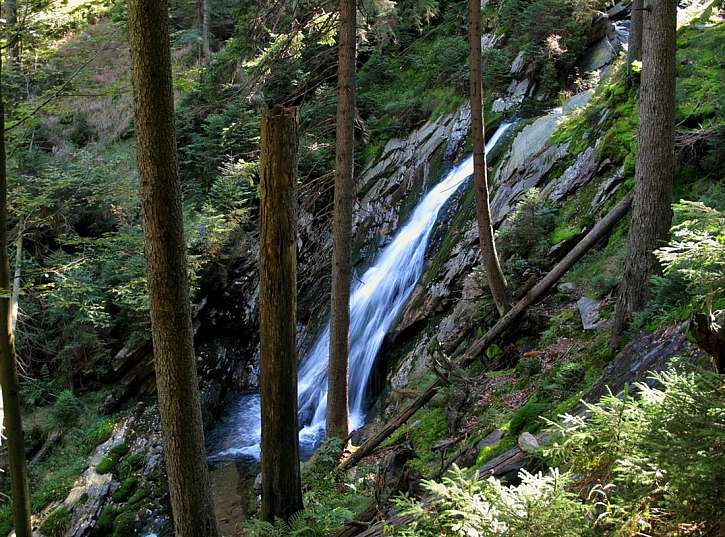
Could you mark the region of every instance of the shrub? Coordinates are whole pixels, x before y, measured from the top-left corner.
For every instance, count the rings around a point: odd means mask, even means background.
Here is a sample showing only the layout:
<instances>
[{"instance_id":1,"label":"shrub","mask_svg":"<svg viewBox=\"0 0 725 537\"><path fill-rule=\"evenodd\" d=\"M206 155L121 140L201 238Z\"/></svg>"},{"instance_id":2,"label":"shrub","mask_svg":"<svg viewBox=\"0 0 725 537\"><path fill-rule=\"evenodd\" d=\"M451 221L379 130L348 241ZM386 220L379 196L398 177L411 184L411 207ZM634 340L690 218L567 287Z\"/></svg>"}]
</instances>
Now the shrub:
<instances>
[{"instance_id":1,"label":"shrub","mask_svg":"<svg viewBox=\"0 0 725 537\"><path fill-rule=\"evenodd\" d=\"M76 425L82 410L82 405L78 398L69 390L63 390L58 396L53 406L51 414L51 418L54 424L59 427L67 427L72 425Z\"/></svg>"},{"instance_id":2,"label":"shrub","mask_svg":"<svg viewBox=\"0 0 725 537\"><path fill-rule=\"evenodd\" d=\"M577 495L567 490L572 476L552 470L547 474L531 474L523 470L518 474L521 482L518 486L504 486L497 479L482 480L476 477L469 478L456 466L441 482L423 481L423 489L435 498L426 506L408 498L399 498L396 503L403 513L412 516L414 520L395 534L402 537L479 536L508 535L518 537L569 537L591 535L590 527L595 517L593 508L578 500Z\"/></svg>"},{"instance_id":3,"label":"shrub","mask_svg":"<svg viewBox=\"0 0 725 537\"><path fill-rule=\"evenodd\" d=\"M601 484L613 482L614 488L599 487L596 492L605 496L610 523L624 527L634 519L648 520L654 511L664 512L671 523L707 523L712 526L722 520L725 512L719 499L725 494L725 487L721 478L725 470L725 382L717 375L707 372L686 372L672 370L651 375L658 388L642 383L635 385L638 398L626 393L620 398L610 393L595 404L588 404L589 419L566 415L552 425L556 441L543 452L551 463L565 466L575 472L594 475Z\"/></svg>"}]
</instances>

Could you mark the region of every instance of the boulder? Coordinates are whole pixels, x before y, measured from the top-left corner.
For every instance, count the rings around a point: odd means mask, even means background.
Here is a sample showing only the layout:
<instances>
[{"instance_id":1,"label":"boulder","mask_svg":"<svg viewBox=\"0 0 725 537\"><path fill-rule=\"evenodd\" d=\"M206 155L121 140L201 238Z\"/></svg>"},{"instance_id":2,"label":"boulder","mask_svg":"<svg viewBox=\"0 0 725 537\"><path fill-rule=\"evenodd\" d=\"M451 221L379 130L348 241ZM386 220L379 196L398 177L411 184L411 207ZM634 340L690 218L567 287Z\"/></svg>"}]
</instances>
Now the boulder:
<instances>
[{"instance_id":1,"label":"boulder","mask_svg":"<svg viewBox=\"0 0 725 537\"><path fill-rule=\"evenodd\" d=\"M600 317L600 302L596 300L586 297L582 297L577 301L577 305L582 322L583 330L593 330L599 328L601 325L602 321Z\"/></svg>"},{"instance_id":2,"label":"boulder","mask_svg":"<svg viewBox=\"0 0 725 537\"><path fill-rule=\"evenodd\" d=\"M611 63L616 57L617 51L610 41L610 39L605 35L588 50L579 64L579 68L582 73L588 73L600 70Z\"/></svg>"},{"instance_id":3,"label":"boulder","mask_svg":"<svg viewBox=\"0 0 725 537\"><path fill-rule=\"evenodd\" d=\"M529 454L534 453L540 448L539 442L535 436L529 432L523 432L518 439L518 445L522 451Z\"/></svg>"}]
</instances>

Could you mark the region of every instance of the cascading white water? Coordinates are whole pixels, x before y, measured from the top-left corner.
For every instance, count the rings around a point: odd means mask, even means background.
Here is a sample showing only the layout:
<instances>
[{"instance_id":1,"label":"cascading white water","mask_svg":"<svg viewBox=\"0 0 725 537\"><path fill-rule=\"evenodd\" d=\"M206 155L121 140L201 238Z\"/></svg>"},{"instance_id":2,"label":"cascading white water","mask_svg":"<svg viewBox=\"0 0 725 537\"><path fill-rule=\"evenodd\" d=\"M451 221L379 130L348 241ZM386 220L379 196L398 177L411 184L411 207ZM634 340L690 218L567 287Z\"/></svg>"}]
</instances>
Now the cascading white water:
<instances>
[{"instance_id":1,"label":"cascading white water","mask_svg":"<svg viewBox=\"0 0 725 537\"><path fill-rule=\"evenodd\" d=\"M427 245L441 209L456 191L473 174L473 156L469 157L457 166L420 201L413 213L388 246L384 248L375 262L352 288L350 310L349 399L350 413L350 426L354 430L364 423L365 392L374 363L386 335L399 315L423 272ZM328 354L330 330L329 322L307 356L302 360L299 372L299 407L300 423L303 427L299 434L301 452L308 455L322 438L325 426ZM243 456L259 457L261 436L259 394L243 396L237 403L230 420L221 427L235 436L226 437L224 448L211 459L233 458ZM497 130L486 145L486 152L490 151L511 125L505 122Z\"/></svg>"}]
</instances>

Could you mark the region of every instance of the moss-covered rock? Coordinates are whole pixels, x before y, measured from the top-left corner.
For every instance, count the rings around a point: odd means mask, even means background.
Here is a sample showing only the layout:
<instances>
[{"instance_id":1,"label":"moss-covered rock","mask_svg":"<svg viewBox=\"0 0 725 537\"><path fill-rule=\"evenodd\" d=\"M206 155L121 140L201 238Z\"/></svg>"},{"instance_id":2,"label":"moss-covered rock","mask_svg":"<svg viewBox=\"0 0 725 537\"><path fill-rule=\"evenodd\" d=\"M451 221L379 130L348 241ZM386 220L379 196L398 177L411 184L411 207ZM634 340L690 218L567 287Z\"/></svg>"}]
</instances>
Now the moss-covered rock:
<instances>
[{"instance_id":1,"label":"moss-covered rock","mask_svg":"<svg viewBox=\"0 0 725 537\"><path fill-rule=\"evenodd\" d=\"M52 511L41 523L39 527L40 532L47 537L62 537L70 527L70 522L71 514L68 508L61 506Z\"/></svg>"}]
</instances>

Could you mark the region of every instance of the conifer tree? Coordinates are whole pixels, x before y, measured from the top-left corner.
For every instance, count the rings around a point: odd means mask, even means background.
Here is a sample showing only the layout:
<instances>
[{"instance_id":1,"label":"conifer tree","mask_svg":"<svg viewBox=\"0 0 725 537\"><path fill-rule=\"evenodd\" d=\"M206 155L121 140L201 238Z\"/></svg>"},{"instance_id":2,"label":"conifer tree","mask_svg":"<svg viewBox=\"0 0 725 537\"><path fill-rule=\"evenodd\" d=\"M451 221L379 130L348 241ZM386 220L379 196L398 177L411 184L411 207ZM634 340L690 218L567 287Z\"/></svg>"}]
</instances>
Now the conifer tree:
<instances>
[{"instance_id":1,"label":"conifer tree","mask_svg":"<svg viewBox=\"0 0 725 537\"><path fill-rule=\"evenodd\" d=\"M356 0L339 0L340 20L338 46L338 69L335 190L334 196L331 322L328 380L327 415L327 436L345 439L348 433L348 373L350 306L352 222L354 178L354 140L356 49Z\"/></svg>"},{"instance_id":2,"label":"conifer tree","mask_svg":"<svg viewBox=\"0 0 725 537\"><path fill-rule=\"evenodd\" d=\"M653 252L666 241L672 220L671 204L675 170L674 139L676 64L676 26L677 6L675 0L645 0L644 5L642 67L640 93L640 117L632 218L629 231L628 248L624 274L619 291L615 314L614 333L615 344L635 313L642 309L647 299L650 277L660 271L660 266Z\"/></svg>"},{"instance_id":3,"label":"conifer tree","mask_svg":"<svg viewBox=\"0 0 725 537\"><path fill-rule=\"evenodd\" d=\"M210 482L206 460L193 339L189 287L182 216L181 189L178 173L168 19L168 0L129 0L128 13L136 135L146 263L158 399L164 442L164 449L175 532L176 537L214 537L218 535L213 511Z\"/></svg>"},{"instance_id":4,"label":"conifer tree","mask_svg":"<svg viewBox=\"0 0 725 537\"><path fill-rule=\"evenodd\" d=\"M0 383L2 390L2 411L0 417L3 422L2 431L7 440L8 459L11 482L11 495L15 533L16 537L32 537L30 518L29 494L25 456L24 435L21 414L15 346L14 328L12 320L13 315L11 306L10 273L8 255L8 240L7 229L8 221L7 184L7 167L5 143L5 130L0 135L0 321ZM1 80L2 70L2 60L0 56L0 125L4 125L5 114L3 89Z\"/></svg>"},{"instance_id":5,"label":"conifer tree","mask_svg":"<svg viewBox=\"0 0 725 537\"><path fill-rule=\"evenodd\" d=\"M286 520L303 508L301 486L298 436L296 324L297 288L296 236L296 177L298 138L297 109L279 106L263 111L261 127L260 156L260 278L259 304L260 326L260 381L262 425L261 463L262 483L262 517L272 523L278 518Z\"/></svg>"},{"instance_id":6,"label":"conifer tree","mask_svg":"<svg viewBox=\"0 0 725 537\"><path fill-rule=\"evenodd\" d=\"M496 308L501 316L510 308L506 281L500 263L496 248L493 226L491 222L489 192L487 180L487 167L485 149L485 136L482 106L481 25L481 11L480 0L469 0L469 16L468 25L470 78L469 82L471 110L471 124L473 139L474 171L474 184L476 200L476 215L479 232L479 241L488 283Z\"/></svg>"}]
</instances>

